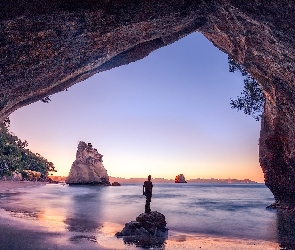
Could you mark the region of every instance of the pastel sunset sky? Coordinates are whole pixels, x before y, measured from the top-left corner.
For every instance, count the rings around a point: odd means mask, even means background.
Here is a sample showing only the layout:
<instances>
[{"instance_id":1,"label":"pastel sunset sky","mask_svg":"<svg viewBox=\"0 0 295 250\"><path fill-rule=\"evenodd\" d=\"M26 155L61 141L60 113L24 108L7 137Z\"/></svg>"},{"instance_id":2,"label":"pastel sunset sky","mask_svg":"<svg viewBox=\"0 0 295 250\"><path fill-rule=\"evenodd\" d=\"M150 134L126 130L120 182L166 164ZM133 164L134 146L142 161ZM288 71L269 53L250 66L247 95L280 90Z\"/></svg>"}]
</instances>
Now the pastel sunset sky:
<instances>
[{"instance_id":1,"label":"pastel sunset sky","mask_svg":"<svg viewBox=\"0 0 295 250\"><path fill-rule=\"evenodd\" d=\"M187 179L200 178L232 178L243 179L247 178L263 183L263 176L258 159L258 142L261 123L230 107L230 98L236 98L243 89L243 79L239 73L229 73L228 68L227 55L216 48L200 33L194 33L173 44L152 52L148 57L136 62L97 74L83 82L77 84L65 91L51 96L51 103L45 104L39 101L16 111L11 116L11 129L21 140L28 140L31 151L39 153L54 163L57 170L56 175L66 176L75 158L78 141L90 142L103 155L104 165L111 177L145 177L150 173L153 178L160 177L172 179L181 172Z\"/></svg>"}]
</instances>

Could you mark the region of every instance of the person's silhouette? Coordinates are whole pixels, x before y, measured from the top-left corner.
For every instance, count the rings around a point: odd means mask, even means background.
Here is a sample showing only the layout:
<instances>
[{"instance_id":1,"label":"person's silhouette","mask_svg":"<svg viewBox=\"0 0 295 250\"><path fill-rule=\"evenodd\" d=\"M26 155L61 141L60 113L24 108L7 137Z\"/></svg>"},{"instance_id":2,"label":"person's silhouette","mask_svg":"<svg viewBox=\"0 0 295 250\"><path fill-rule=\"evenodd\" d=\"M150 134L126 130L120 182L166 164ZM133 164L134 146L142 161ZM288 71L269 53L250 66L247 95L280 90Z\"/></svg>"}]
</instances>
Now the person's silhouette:
<instances>
[{"instance_id":1,"label":"person's silhouette","mask_svg":"<svg viewBox=\"0 0 295 250\"><path fill-rule=\"evenodd\" d=\"M151 212L150 205L151 200L152 196L152 191L153 185L151 181L151 175L149 175L148 178L148 180L144 182L143 189L143 195L147 196L146 197L145 212L145 213L149 213Z\"/></svg>"}]
</instances>

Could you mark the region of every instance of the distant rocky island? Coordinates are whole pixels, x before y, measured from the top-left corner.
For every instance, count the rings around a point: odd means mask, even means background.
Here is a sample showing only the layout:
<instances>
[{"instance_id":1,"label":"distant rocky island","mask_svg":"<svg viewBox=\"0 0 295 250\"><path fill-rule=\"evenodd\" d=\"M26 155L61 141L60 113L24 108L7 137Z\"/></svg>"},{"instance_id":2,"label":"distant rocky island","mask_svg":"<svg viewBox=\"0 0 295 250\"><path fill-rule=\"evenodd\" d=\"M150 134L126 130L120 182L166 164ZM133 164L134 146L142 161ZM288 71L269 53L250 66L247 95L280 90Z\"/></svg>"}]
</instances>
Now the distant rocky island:
<instances>
[{"instance_id":1,"label":"distant rocky island","mask_svg":"<svg viewBox=\"0 0 295 250\"><path fill-rule=\"evenodd\" d=\"M183 174L180 174L176 176L175 179L175 183L187 183L187 180L186 182L185 178Z\"/></svg>"},{"instance_id":2,"label":"distant rocky island","mask_svg":"<svg viewBox=\"0 0 295 250\"><path fill-rule=\"evenodd\" d=\"M91 143L86 143L80 140L76 154L76 159L73 163L71 167L70 172L68 176L65 181L68 185L110 185L109 178L107 171L102 164L103 160L102 159L103 155L102 155L93 147Z\"/></svg>"}]
</instances>

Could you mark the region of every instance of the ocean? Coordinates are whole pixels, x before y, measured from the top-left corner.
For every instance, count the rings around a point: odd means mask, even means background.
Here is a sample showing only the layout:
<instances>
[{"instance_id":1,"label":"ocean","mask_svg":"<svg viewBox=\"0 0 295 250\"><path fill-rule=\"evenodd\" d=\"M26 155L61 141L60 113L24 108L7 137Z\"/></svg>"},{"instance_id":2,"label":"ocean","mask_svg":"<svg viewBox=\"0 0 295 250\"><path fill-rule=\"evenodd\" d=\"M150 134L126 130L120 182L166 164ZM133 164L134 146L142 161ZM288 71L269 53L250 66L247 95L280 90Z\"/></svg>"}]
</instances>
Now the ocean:
<instances>
[{"instance_id":1,"label":"ocean","mask_svg":"<svg viewBox=\"0 0 295 250\"><path fill-rule=\"evenodd\" d=\"M288 224L278 220L281 218L277 211L266 209L267 206L273 203L274 199L269 189L263 184L177 184L154 184L151 206L152 211L157 211L165 215L169 232L168 237L173 234L198 235L254 240L261 240L273 242L286 238L291 238L287 235L280 229ZM118 186L72 186L57 184L48 184L43 186L39 186L0 196L1 217L21 221L31 227L45 227L52 232L71 232L71 236L74 237L80 234L99 232L106 237L113 237L115 231L121 231L125 223L134 220L140 214L144 212L145 198L142 194L142 184L133 184ZM116 239L118 243L123 239ZM99 236L95 236L97 241Z\"/></svg>"}]
</instances>

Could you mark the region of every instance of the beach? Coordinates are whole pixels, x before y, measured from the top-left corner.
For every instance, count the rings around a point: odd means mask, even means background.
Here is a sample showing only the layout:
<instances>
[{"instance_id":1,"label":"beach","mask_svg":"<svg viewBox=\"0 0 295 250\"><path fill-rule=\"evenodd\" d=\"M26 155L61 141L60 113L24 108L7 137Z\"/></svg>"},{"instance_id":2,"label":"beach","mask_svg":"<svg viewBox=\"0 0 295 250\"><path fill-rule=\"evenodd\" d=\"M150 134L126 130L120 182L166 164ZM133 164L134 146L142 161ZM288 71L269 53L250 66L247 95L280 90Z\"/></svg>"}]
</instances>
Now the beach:
<instances>
[{"instance_id":1,"label":"beach","mask_svg":"<svg viewBox=\"0 0 295 250\"><path fill-rule=\"evenodd\" d=\"M24 181L0 181L0 191L1 193L6 192L13 192L18 189L34 187L42 185L46 185L46 183L42 182Z\"/></svg>"},{"instance_id":2,"label":"beach","mask_svg":"<svg viewBox=\"0 0 295 250\"><path fill-rule=\"evenodd\" d=\"M129 205L130 214L126 214L126 218L119 219L120 213L125 214L125 207L121 204L121 210L114 208L117 212L109 211L115 205L113 201L118 199L114 196L119 192L125 192L131 189L134 190L137 186L126 187L126 191L120 187L92 188L77 188L73 189L57 184L48 184L35 182L16 182L0 181L0 207L1 211L0 230L0 249L103 249L142 249L132 244L130 245L124 243L122 238L117 238L113 235L124 227L124 221L127 222L135 218L138 214L136 206ZM171 227L169 231L168 238L164 245L152 249L205 249L212 250L218 249L222 250L235 249L280 249L279 244L273 240L267 240L259 238L243 237L224 235L217 236L207 233L195 233L184 230L177 231L177 227L173 227L173 221L171 221ZM167 218L167 226L169 229L169 215ZM61 197L62 194L63 200L53 198ZM67 199L70 193L74 195ZM109 201L111 206L108 205L106 199ZM94 211L91 215L88 211ZM83 200L85 196L88 200Z\"/></svg>"},{"instance_id":3,"label":"beach","mask_svg":"<svg viewBox=\"0 0 295 250\"><path fill-rule=\"evenodd\" d=\"M0 230L0 240L1 244L0 249L10 250L15 249L33 250L36 249L56 249L60 250L65 249L126 249L140 249L131 245L124 245L121 239L117 239L112 235L103 236L95 238L93 237L80 237L75 240L69 241L66 239L71 237L70 233L54 233L46 231L40 228L30 229L24 229L21 224L13 223L4 220L0 222L1 227ZM169 236L168 240L163 248L155 248L158 249L166 249L175 250L184 249L191 250L196 249L219 250L246 250L250 249L263 250L268 250L281 249L277 244L264 241L253 241L237 239L215 238L208 236L194 236L188 235L176 234L173 236ZM101 240L101 243L96 241Z\"/></svg>"}]
</instances>

